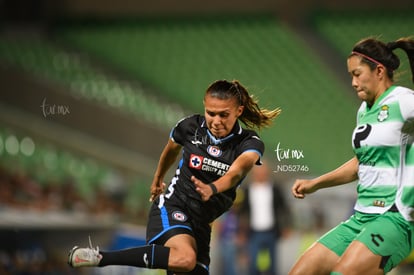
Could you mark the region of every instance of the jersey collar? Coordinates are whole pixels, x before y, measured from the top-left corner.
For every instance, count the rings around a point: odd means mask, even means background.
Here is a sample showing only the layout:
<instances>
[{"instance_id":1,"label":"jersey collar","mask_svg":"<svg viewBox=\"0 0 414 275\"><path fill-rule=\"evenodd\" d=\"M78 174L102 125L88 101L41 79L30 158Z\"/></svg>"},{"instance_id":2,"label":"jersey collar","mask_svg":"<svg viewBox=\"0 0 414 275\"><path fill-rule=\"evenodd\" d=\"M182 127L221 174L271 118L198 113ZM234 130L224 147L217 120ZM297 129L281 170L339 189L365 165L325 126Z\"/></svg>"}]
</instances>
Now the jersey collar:
<instances>
[{"instance_id":1,"label":"jersey collar","mask_svg":"<svg viewBox=\"0 0 414 275\"><path fill-rule=\"evenodd\" d=\"M379 103L380 104L384 98L390 94L396 87L397 86L393 85L389 87L384 93L380 95L371 107L368 107L368 103L366 107L368 112L370 110L375 110L375 109Z\"/></svg>"},{"instance_id":2,"label":"jersey collar","mask_svg":"<svg viewBox=\"0 0 414 275\"><path fill-rule=\"evenodd\" d=\"M226 137L219 139L213 136L209 130L205 122L205 118L201 123L201 127L206 128L208 135L210 138L211 142L216 145L219 144L223 143L229 140L235 135L239 135L242 133L243 129L240 125L239 121L236 122L231 132Z\"/></svg>"}]
</instances>

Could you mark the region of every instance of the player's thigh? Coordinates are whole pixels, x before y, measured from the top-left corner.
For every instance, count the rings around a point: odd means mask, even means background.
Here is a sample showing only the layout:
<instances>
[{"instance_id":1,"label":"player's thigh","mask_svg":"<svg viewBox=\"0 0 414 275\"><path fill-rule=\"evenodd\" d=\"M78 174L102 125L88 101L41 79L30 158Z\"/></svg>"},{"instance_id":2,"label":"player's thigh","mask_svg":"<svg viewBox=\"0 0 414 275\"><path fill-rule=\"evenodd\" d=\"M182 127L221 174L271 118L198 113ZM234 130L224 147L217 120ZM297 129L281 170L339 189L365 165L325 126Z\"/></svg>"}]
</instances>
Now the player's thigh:
<instances>
[{"instance_id":1,"label":"player's thigh","mask_svg":"<svg viewBox=\"0 0 414 275\"><path fill-rule=\"evenodd\" d=\"M366 245L358 241L353 241L333 269L333 271L345 275L357 275L361 274L368 275L383 275L384 271L381 267L382 256L374 254Z\"/></svg>"},{"instance_id":2,"label":"player's thigh","mask_svg":"<svg viewBox=\"0 0 414 275\"><path fill-rule=\"evenodd\" d=\"M175 253L173 252L187 255L189 257L196 257L197 246L194 237L189 234L179 234L171 237L165 242L164 246L169 247L171 250L170 254Z\"/></svg>"},{"instance_id":3,"label":"player's thigh","mask_svg":"<svg viewBox=\"0 0 414 275\"><path fill-rule=\"evenodd\" d=\"M338 255L339 257L342 256L345 251L348 247L355 239L369 222L375 219L378 215L368 215L357 212L347 220L342 222L332 229L323 235L318 241L319 242Z\"/></svg>"},{"instance_id":4,"label":"player's thigh","mask_svg":"<svg viewBox=\"0 0 414 275\"><path fill-rule=\"evenodd\" d=\"M383 274L388 272L408 256L413 247L413 233L413 226L405 220L399 213L393 212L387 212L377 217L375 220L368 222L362 231L355 239L345 252L339 263L338 268L344 271L348 269L348 272L355 271L359 273L343 273L346 274Z\"/></svg>"},{"instance_id":5,"label":"player's thigh","mask_svg":"<svg viewBox=\"0 0 414 275\"><path fill-rule=\"evenodd\" d=\"M174 275L209 275L209 270L210 259L209 252L209 247L211 228L209 224L200 224L193 225L194 232L190 234L178 234L171 237L165 242L165 246L170 247L170 254L169 265L170 269L175 270ZM185 267L185 271L181 270L184 265Z\"/></svg>"},{"instance_id":6,"label":"player's thigh","mask_svg":"<svg viewBox=\"0 0 414 275\"><path fill-rule=\"evenodd\" d=\"M344 252L348 246L359 232L363 225L358 217L354 215L351 218L340 224L325 234L301 256L290 271L290 275L296 275L303 274L307 275L312 274L329 274L332 270L339 258Z\"/></svg>"},{"instance_id":7,"label":"player's thigh","mask_svg":"<svg viewBox=\"0 0 414 275\"><path fill-rule=\"evenodd\" d=\"M332 269L336 263L339 259L339 257L336 253L329 249L324 245L316 241L311 247L307 249L304 253L298 260L292 268L289 273L289 275L329 275Z\"/></svg>"},{"instance_id":8,"label":"player's thigh","mask_svg":"<svg viewBox=\"0 0 414 275\"><path fill-rule=\"evenodd\" d=\"M189 234L179 234L171 237L165 242L164 246L169 247L170 249L168 264L170 269L179 272L188 272L194 269L196 265L197 261L197 251L196 242L194 238Z\"/></svg>"}]
</instances>

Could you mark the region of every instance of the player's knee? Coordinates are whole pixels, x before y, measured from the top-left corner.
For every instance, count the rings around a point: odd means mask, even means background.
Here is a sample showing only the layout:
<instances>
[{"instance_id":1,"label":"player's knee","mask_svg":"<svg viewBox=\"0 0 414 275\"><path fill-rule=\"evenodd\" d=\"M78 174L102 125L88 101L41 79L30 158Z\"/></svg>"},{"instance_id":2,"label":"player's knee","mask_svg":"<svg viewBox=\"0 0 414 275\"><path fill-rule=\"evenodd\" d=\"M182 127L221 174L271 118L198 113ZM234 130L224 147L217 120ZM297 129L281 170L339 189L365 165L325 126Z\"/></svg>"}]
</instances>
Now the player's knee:
<instances>
[{"instance_id":1,"label":"player's knee","mask_svg":"<svg viewBox=\"0 0 414 275\"><path fill-rule=\"evenodd\" d=\"M196 251L191 251L191 252L186 255L188 256L185 256L186 260L184 265L187 271L191 271L196 267L197 261L197 256L195 252Z\"/></svg>"},{"instance_id":2,"label":"player's knee","mask_svg":"<svg viewBox=\"0 0 414 275\"><path fill-rule=\"evenodd\" d=\"M196 266L197 261L195 256L193 257L186 257L184 260L184 257L181 265L183 269L184 272L189 272L193 270Z\"/></svg>"},{"instance_id":3,"label":"player's knee","mask_svg":"<svg viewBox=\"0 0 414 275\"><path fill-rule=\"evenodd\" d=\"M331 275L335 275L350 274L355 275L360 274L364 274L360 272L362 271L357 269L355 266L349 265L344 264L340 262L338 262L332 270L333 271L329 274Z\"/></svg>"},{"instance_id":4,"label":"player's knee","mask_svg":"<svg viewBox=\"0 0 414 275\"><path fill-rule=\"evenodd\" d=\"M197 259L195 251L191 250L187 250L185 251L180 251L180 252L176 254L175 260L173 266L175 266L175 269L179 270L181 272L188 272L192 271L195 267L197 262Z\"/></svg>"}]
</instances>

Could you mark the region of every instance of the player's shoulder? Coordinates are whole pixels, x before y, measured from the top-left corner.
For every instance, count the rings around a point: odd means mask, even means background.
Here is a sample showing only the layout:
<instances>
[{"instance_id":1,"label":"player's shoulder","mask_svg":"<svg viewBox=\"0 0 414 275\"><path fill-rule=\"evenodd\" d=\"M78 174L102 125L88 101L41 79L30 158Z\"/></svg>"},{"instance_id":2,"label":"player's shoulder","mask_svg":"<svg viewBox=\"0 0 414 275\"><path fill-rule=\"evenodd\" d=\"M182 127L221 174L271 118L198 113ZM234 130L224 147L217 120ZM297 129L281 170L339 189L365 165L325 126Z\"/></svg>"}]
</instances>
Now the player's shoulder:
<instances>
[{"instance_id":1,"label":"player's shoulder","mask_svg":"<svg viewBox=\"0 0 414 275\"><path fill-rule=\"evenodd\" d=\"M401 86L397 86L394 91L399 104L402 108L414 109L414 92L413 90L406 87Z\"/></svg>"},{"instance_id":2,"label":"player's shoulder","mask_svg":"<svg viewBox=\"0 0 414 275\"><path fill-rule=\"evenodd\" d=\"M202 125L204 121L204 116L203 116L199 114L194 114L184 117L181 119L176 123L176 127L180 125L181 126L187 126L192 124L197 125Z\"/></svg>"},{"instance_id":3,"label":"player's shoulder","mask_svg":"<svg viewBox=\"0 0 414 275\"><path fill-rule=\"evenodd\" d=\"M243 131L246 136L260 139L259 135L256 131L251 129L247 129L243 128Z\"/></svg>"},{"instance_id":4,"label":"player's shoulder","mask_svg":"<svg viewBox=\"0 0 414 275\"><path fill-rule=\"evenodd\" d=\"M243 140L251 140L255 141L255 140L261 143L263 143L263 142L260 137L258 133L254 130L248 129L244 129L244 127L241 135Z\"/></svg>"},{"instance_id":5,"label":"player's shoulder","mask_svg":"<svg viewBox=\"0 0 414 275\"><path fill-rule=\"evenodd\" d=\"M394 103L398 105L400 113L403 119L412 118L414 114L414 91L411 89L407 87L399 86L395 86L391 93L388 95L389 101L390 103Z\"/></svg>"},{"instance_id":6,"label":"player's shoulder","mask_svg":"<svg viewBox=\"0 0 414 275\"><path fill-rule=\"evenodd\" d=\"M391 96L395 96L397 100L401 102L405 100L414 100L414 91L411 89L407 87L400 86L396 86L393 91L392 90Z\"/></svg>"}]
</instances>

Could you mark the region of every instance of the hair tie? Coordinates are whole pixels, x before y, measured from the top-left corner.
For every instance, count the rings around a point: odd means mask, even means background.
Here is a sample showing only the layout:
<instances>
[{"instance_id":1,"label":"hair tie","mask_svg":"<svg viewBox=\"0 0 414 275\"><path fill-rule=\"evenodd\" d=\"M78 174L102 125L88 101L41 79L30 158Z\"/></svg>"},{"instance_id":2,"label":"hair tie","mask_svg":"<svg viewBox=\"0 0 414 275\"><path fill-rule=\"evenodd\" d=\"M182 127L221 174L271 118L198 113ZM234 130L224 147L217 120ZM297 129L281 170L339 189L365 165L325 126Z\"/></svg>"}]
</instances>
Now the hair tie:
<instances>
[{"instance_id":1,"label":"hair tie","mask_svg":"<svg viewBox=\"0 0 414 275\"><path fill-rule=\"evenodd\" d=\"M393 50L397 48L398 46L397 47L397 42L390 42L386 44L386 47L392 51Z\"/></svg>"}]
</instances>

